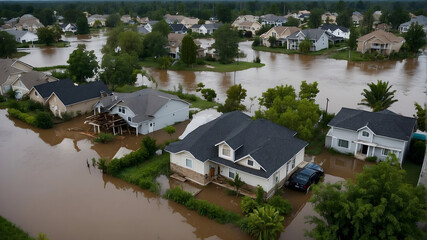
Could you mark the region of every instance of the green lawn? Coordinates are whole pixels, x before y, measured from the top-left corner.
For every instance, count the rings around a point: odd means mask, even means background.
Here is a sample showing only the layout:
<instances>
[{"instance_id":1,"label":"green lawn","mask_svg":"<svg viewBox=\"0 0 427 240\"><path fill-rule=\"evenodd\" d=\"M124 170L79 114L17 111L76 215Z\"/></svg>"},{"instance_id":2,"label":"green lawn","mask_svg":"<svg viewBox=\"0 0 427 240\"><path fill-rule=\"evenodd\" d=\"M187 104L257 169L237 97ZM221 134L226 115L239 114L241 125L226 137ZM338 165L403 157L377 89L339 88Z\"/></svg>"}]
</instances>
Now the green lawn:
<instances>
[{"instance_id":1,"label":"green lawn","mask_svg":"<svg viewBox=\"0 0 427 240\"><path fill-rule=\"evenodd\" d=\"M339 51L332 54L330 57L331 58L339 60L343 60L358 61L370 61L370 59L365 57L362 53L358 52L355 50L350 51L350 59L348 58L349 54L349 51L347 50L342 50L344 51Z\"/></svg>"},{"instance_id":2,"label":"green lawn","mask_svg":"<svg viewBox=\"0 0 427 240\"><path fill-rule=\"evenodd\" d=\"M189 107L194 108L198 108L201 110L202 110L215 107L215 106L219 106L219 103L214 102L210 102L202 99L193 94L183 93L178 92L174 91L162 90L161 91L178 96L180 98L190 103L192 105Z\"/></svg>"},{"instance_id":3,"label":"green lawn","mask_svg":"<svg viewBox=\"0 0 427 240\"><path fill-rule=\"evenodd\" d=\"M409 160L407 160L403 162L402 167L406 172L407 173L406 178L406 182L415 186L418 182L419 176L422 166L423 165L418 165L414 163Z\"/></svg>"},{"instance_id":4,"label":"green lawn","mask_svg":"<svg viewBox=\"0 0 427 240\"><path fill-rule=\"evenodd\" d=\"M116 92L123 93L130 93L138 91L142 89L146 88L146 86L140 86L138 87L130 85L123 85L125 86L115 87L114 91Z\"/></svg>"},{"instance_id":5,"label":"green lawn","mask_svg":"<svg viewBox=\"0 0 427 240\"><path fill-rule=\"evenodd\" d=\"M329 55L335 52L339 49L345 47L347 47L342 43L329 47L328 49L324 49L319 51L304 53L294 50L287 49L283 47L272 47L274 48L263 46L255 46L251 47L255 50L260 51L272 52L274 53L293 54L298 54L314 56L323 55Z\"/></svg>"},{"instance_id":6,"label":"green lawn","mask_svg":"<svg viewBox=\"0 0 427 240\"><path fill-rule=\"evenodd\" d=\"M172 66L167 69L171 70L192 71L202 71L223 72L229 72L240 71L245 70L251 68L257 68L265 66L265 64L240 61L227 64L223 64L219 62L205 61L205 65L198 65L196 64L188 66L186 64L179 62L176 63ZM160 69L160 64L152 58L148 58L140 62L145 67L150 67Z\"/></svg>"},{"instance_id":7,"label":"green lawn","mask_svg":"<svg viewBox=\"0 0 427 240\"><path fill-rule=\"evenodd\" d=\"M15 225L4 218L0 216L0 239L3 240L9 240L7 239L14 240L31 240L34 238L32 238L25 232Z\"/></svg>"},{"instance_id":8,"label":"green lawn","mask_svg":"<svg viewBox=\"0 0 427 240\"><path fill-rule=\"evenodd\" d=\"M55 65L57 66L41 67L34 67L33 70L38 71L47 71L55 69L67 69L68 67L68 65Z\"/></svg>"},{"instance_id":9,"label":"green lawn","mask_svg":"<svg viewBox=\"0 0 427 240\"><path fill-rule=\"evenodd\" d=\"M10 57L12 58L20 58L29 54L31 53L28 52L17 52Z\"/></svg>"}]
</instances>

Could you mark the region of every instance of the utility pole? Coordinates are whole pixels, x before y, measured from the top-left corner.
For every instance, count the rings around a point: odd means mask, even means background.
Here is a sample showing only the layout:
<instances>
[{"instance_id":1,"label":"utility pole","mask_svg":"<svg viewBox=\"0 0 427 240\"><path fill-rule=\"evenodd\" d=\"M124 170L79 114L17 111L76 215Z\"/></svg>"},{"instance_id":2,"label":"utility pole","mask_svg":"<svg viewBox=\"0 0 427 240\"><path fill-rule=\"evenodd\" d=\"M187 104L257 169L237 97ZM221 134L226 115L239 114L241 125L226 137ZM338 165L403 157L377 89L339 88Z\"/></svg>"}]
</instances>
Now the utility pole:
<instances>
[{"instance_id":1,"label":"utility pole","mask_svg":"<svg viewBox=\"0 0 427 240\"><path fill-rule=\"evenodd\" d=\"M326 111L325 111L327 115L328 110L328 106L329 98L326 98L327 102L326 103Z\"/></svg>"}]
</instances>

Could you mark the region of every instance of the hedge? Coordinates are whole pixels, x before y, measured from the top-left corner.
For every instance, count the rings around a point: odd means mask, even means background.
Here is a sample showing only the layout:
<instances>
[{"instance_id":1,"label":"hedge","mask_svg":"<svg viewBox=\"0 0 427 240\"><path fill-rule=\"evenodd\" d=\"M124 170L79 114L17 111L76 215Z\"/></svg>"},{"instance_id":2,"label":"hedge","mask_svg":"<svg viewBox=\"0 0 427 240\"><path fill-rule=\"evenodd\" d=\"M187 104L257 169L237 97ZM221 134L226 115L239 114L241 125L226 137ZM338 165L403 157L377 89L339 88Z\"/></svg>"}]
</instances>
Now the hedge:
<instances>
[{"instance_id":1,"label":"hedge","mask_svg":"<svg viewBox=\"0 0 427 240\"><path fill-rule=\"evenodd\" d=\"M31 114L24 113L17 109L11 108L9 108L8 111L9 115L12 117L16 118L29 124L33 126L36 126L36 119L35 117L30 115Z\"/></svg>"}]
</instances>

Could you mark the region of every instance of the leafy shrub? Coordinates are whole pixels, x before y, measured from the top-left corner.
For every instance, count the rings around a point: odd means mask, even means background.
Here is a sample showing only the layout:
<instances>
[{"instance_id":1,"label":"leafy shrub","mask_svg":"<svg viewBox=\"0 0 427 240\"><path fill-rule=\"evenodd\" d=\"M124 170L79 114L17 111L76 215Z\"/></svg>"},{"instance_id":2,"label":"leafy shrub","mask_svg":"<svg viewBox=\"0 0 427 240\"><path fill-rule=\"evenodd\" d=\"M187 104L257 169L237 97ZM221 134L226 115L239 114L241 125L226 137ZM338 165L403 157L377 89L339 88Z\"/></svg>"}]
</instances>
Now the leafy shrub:
<instances>
[{"instance_id":1,"label":"leafy shrub","mask_svg":"<svg viewBox=\"0 0 427 240\"><path fill-rule=\"evenodd\" d=\"M52 128L53 126L53 119L52 115L46 112L37 111L35 118L35 126L39 128L46 129Z\"/></svg>"},{"instance_id":2,"label":"leafy shrub","mask_svg":"<svg viewBox=\"0 0 427 240\"><path fill-rule=\"evenodd\" d=\"M64 79L69 78L69 75L68 71L61 72L59 71L53 71L52 70L51 75L54 77L58 79Z\"/></svg>"},{"instance_id":3,"label":"leafy shrub","mask_svg":"<svg viewBox=\"0 0 427 240\"><path fill-rule=\"evenodd\" d=\"M8 103L8 108L11 108L15 109L20 110L20 106L18 102L14 100L10 100Z\"/></svg>"},{"instance_id":4,"label":"leafy shrub","mask_svg":"<svg viewBox=\"0 0 427 240\"><path fill-rule=\"evenodd\" d=\"M255 63L261 63L261 60L259 56L258 56L252 61Z\"/></svg>"},{"instance_id":5,"label":"leafy shrub","mask_svg":"<svg viewBox=\"0 0 427 240\"><path fill-rule=\"evenodd\" d=\"M366 157L365 161L366 160L368 162L376 162L377 160L377 156L369 156L371 157Z\"/></svg>"},{"instance_id":6,"label":"leafy shrub","mask_svg":"<svg viewBox=\"0 0 427 240\"><path fill-rule=\"evenodd\" d=\"M35 111L37 110L44 111L44 106L43 104L32 100L28 100L26 103L26 111Z\"/></svg>"},{"instance_id":7,"label":"leafy shrub","mask_svg":"<svg viewBox=\"0 0 427 240\"><path fill-rule=\"evenodd\" d=\"M217 95L215 91L214 90L209 88L204 88L206 89L202 89L201 92L202 96L206 99L205 100L212 102L214 98L215 99Z\"/></svg>"},{"instance_id":8,"label":"leafy shrub","mask_svg":"<svg viewBox=\"0 0 427 240\"><path fill-rule=\"evenodd\" d=\"M151 187L152 183L153 182L149 179L142 179L140 180L138 185L143 189L149 189Z\"/></svg>"},{"instance_id":9,"label":"leafy shrub","mask_svg":"<svg viewBox=\"0 0 427 240\"><path fill-rule=\"evenodd\" d=\"M260 205L253 199L247 196L244 196L241 201L241 210L245 215L250 213Z\"/></svg>"},{"instance_id":10,"label":"leafy shrub","mask_svg":"<svg viewBox=\"0 0 427 240\"><path fill-rule=\"evenodd\" d=\"M147 136L142 139L142 147L145 147L148 152L149 157L150 156L153 155L158 148L157 147L156 143L156 139L149 137L151 136Z\"/></svg>"},{"instance_id":11,"label":"leafy shrub","mask_svg":"<svg viewBox=\"0 0 427 240\"><path fill-rule=\"evenodd\" d=\"M256 36L254 39L253 44L252 42L252 46L256 47L254 46L260 46L261 42L260 37Z\"/></svg>"},{"instance_id":12,"label":"leafy shrub","mask_svg":"<svg viewBox=\"0 0 427 240\"><path fill-rule=\"evenodd\" d=\"M269 200L268 204L272 206L278 211L280 215L285 215L289 214L292 210L292 206L288 199L287 201L281 197L282 196L277 195L275 196L274 196Z\"/></svg>"},{"instance_id":13,"label":"leafy shrub","mask_svg":"<svg viewBox=\"0 0 427 240\"><path fill-rule=\"evenodd\" d=\"M264 188L263 190L262 186L258 185L256 193L256 202L260 205L264 204L265 201L263 200L265 199L264 196Z\"/></svg>"},{"instance_id":14,"label":"leafy shrub","mask_svg":"<svg viewBox=\"0 0 427 240\"><path fill-rule=\"evenodd\" d=\"M9 115L12 117L16 118L29 124L33 126L37 125L36 124L36 119L35 117L30 115L26 113L24 113L17 109L11 108L9 108L8 111Z\"/></svg>"},{"instance_id":15,"label":"leafy shrub","mask_svg":"<svg viewBox=\"0 0 427 240\"><path fill-rule=\"evenodd\" d=\"M205 65L205 61L203 59L199 58L196 59L196 64L199 65Z\"/></svg>"},{"instance_id":16,"label":"leafy shrub","mask_svg":"<svg viewBox=\"0 0 427 240\"><path fill-rule=\"evenodd\" d=\"M114 137L114 135L110 133L105 133L101 132L99 133L97 138L94 138L94 141L100 143L107 143L112 141Z\"/></svg>"},{"instance_id":17,"label":"leafy shrub","mask_svg":"<svg viewBox=\"0 0 427 240\"><path fill-rule=\"evenodd\" d=\"M137 165L148 159L149 155L150 157L148 150L143 146L138 150L130 153L126 155L119 159L112 159L107 165L107 172L113 176L117 176L120 172L122 169Z\"/></svg>"},{"instance_id":18,"label":"leafy shrub","mask_svg":"<svg viewBox=\"0 0 427 240\"><path fill-rule=\"evenodd\" d=\"M192 194L181 189L182 188L176 187L175 188L169 189L166 192L163 197L165 197L165 198L173 201L180 204L185 205L190 199L194 198Z\"/></svg>"},{"instance_id":19,"label":"leafy shrub","mask_svg":"<svg viewBox=\"0 0 427 240\"><path fill-rule=\"evenodd\" d=\"M118 176L116 175L120 172L121 168L122 170L121 163L120 159L112 159L107 165L107 172L113 176Z\"/></svg>"},{"instance_id":20,"label":"leafy shrub","mask_svg":"<svg viewBox=\"0 0 427 240\"><path fill-rule=\"evenodd\" d=\"M62 118L64 121L68 121L72 119L74 115L74 113L72 112L65 112L63 113L62 114Z\"/></svg>"},{"instance_id":21,"label":"leafy shrub","mask_svg":"<svg viewBox=\"0 0 427 240\"><path fill-rule=\"evenodd\" d=\"M2 95L0 95L0 102L5 102L6 100L6 98Z\"/></svg>"},{"instance_id":22,"label":"leafy shrub","mask_svg":"<svg viewBox=\"0 0 427 240\"><path fill-rule=\"evenodd\" d=\"M420 140L415 140L415 139L411 142L410 149L408 157L412 160L411 161L417 164L422 164L425 155L426 147L426 146L424 142Z\"/></svg>"}]
</instances>

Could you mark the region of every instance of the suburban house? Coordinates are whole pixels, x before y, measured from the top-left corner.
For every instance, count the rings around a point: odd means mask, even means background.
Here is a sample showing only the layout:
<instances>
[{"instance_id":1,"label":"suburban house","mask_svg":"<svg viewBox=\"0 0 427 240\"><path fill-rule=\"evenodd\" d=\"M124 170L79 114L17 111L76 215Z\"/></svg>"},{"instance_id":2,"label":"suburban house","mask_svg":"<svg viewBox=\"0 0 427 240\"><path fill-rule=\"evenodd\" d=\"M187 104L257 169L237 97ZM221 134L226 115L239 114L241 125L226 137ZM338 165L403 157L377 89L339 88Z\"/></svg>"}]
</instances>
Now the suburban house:
<instances>
[{"instance_id":1,"label":"suburban house","mask_svg":"<svg viewBox=\"0 0 427 240\"><path fill-rule=\"evenodd\" d=\"M39 19L30 14L25 14L19 18L19 22L15 25L13 27L18 30L24 30L29 31L35 33L37 33L38 28L44 27L44 26L39 20Z\"/></svg>"},{"instance_id":2,"label":"suburban house","mask_svg":"<svg viewBox=\"0 0 427 240\"><path fill-rule=\"evenodd\" d=\"M143 26L150 32L152 32L152 29L155 24L159 22L159 21L156 20L152 20L150 21L146 24Z\"/></svg>"},{"instance_id":3,"label":"suburban house","mask_svg":"<svg viewBox=\"0 0 427 240\"><path fill-rule=\"evenodd\" d=\"M31 89L29 95L30 99L43 103L47 103L55 116L63 118L62 117L64 113L73 114L84 113L92 111L94 106L101 98L106 96L111 93L107 86L101 81L96 81L77 86L69 79L64 79L55 82L51 82L35 86Z\"/></svg>"},{"instance_id":4,"label":"suburban house","mask_svg":"<svg viewBox=\"0 0 427 240\"><path fill-rule=\"evenodd\" d=\"M254 36L256 35L256 31L257 31L263 26L258 22L241 22L231 25L236 28L240 31L240 30L246 32L252 32L253 37Z\"/></svg>"},{"instance_id":5,"label":"suburban house","mask_svg":"<svg viewBox=\"0 0 427 240\"><path fill-rule=\"evenodd\" d=\"M16 91L16 96L14 96L18 99L22 99L23 95L28 94L31 89L35 86L36 86L47 83L54 82L58 80L50 75L46 74L42 72L34 71L30 71L28 72L22 73L18 78L13 81L11 85L12 89Z\"/></svg>"},{"instance_id":6,"label":"suburban house","mask_svg":"<svg viewBox=\"0 0 427 240\"><path fill-rule=\"evenodd\" d=\"M363 20L363 14L362 14L359 12L355 11L354 13L353 11L352 18L353 23L355 26L359 26Z\"/></svg>"},{"instance_id":7,"label":"suburban house","mask_svg":"<svg viewBox=\"0 0 427 240\"><path fill-rule=\"evenodd\" d=\"M259 185L263 187L269 198L274 192L276 186L281 187L287 178L299 164L303 162L305 148L308 143L295 137L296 132L264 119L251 120L245 113L236 112L226 113L189 133L183 140L169 144L164 151L170 152L170 164L171 170L198 184L205 185L220 178L234 179L237 173L249 188L255 188Z\"/></svg>"},{"instance_id":8,"label":"suburban house","mask_svg":"<svg viewBox=\"0 0 427 240\"><path fill-rule=\"evenodd\" d=\"M6 32L14 36L17 42L22 43L30 43L38 41L38 36L34 33L28 31L24 31L11 29L7 29Z\"/></svg>"},{"instance_id":9,"label":"suburban house","mask_svg":"<svg viewBox=\"0 0 427 240\"><path fill-rule=\"evenodd\" d=\"M65 23L60 25L63 32L73 32L73 33L77 31L77 26L75 24L71 23Z\"/></svg>"},{"instance_id":10,"label":"suburban house","mask_svg":"<svg viewBox=\"0 0 427 240\"><path fill-rule=\"evenodd\" d=\"M388 110L376 112L371 112L347 108L342 108L334 118L330 121L328 125L330 129L327 134L325 140L325 146L336 150L340 152L353 154L358 158L363 158L376 156L380 160L385 160L389 153L393 153L397 156L401 163L409 148L411 139L416 127L416 121L414 118L402 116Z\"/></svg>"},{"instance_id":11,"label":"suburban house","mask_svg":"<svg viewBox=\"0 0 427 240\"><path fill-rule=\"evenodd\" d=\"M345 39L349 39L350 33L349 29L342 26L340 26L332 24L323 24L321 28L321 29L326 31L337 37L341 37Z\"/></svg>"},{"instance_id":12,"label":"suburban house","mask_svg":"<svg viewBox=\"0 0 427 240\"><path fill-rule=\"evenodd\" d=\"M243 16L238 16L232 24L233 27L237 27L239 23L246 22L257 22L259 21L259 17L258 16L248 15L241 15Z\"/></svg>"},{"instance_id":13,"label":"suburban house","mask_svg":"<svg viewBox=\"0 0 427 240\"><path fill-rule=\"evenodd\" d=\"M418 24L423 26L423 31L427 33L427 17L422 15L420 15L413 18L411 18L410 21L403 23L399 26L399 29L400 33L405 33L407 32L409 28L412 23L418 23Z\"/></svg>"},{"instance_id":14,"label":"suburban house","mask_svg":"<svg viewBox=\"0 0 427 240\"><path fill-rule=\"evenodd\" d=\"M378 24L375 28L376 30L380 30L389 31L392 29L392 26L385 23L382 23Z\"/></svg>"},{"instance_id":15,"label":"suburban house","mask_svg":"<svg viewBox=\"0 0 427 240\"><path fill-rule=\"evenodd\" d=\"M190 27L191 32L194 33L200 33L200 27L203 25L199 24L194 24L194 25Z\"/></svg>"},{"instance_id":16,"label":"suburban house","mask_svg":"<svg viewBox=\"0 0 427 240\"><path fill-rule=\"evenodd\" d=\"M210 35L214 33L219 27L223 25L222 23L206 23L202 25L201 25L199 29L199 33L204 34L210 34Z\"/></svg>"},{"instance_id":17,"label":"suburban house","mask_svg":"<svg viewBox=\"0 0 427 240\"><path fill-rule=\"evenodd\" d=\"M382 54L388 55L393 52L398 52L405 41L403 37L398 37L391 33L383 30L376 30L357 39L357 51L363 53L376 51Z\"/></svg>"},{"instance_id":18,"label":"suburban house","mask_svg":"<svg viewBox=\"0 0 427 240\"><path fill-rule=\"evenodd\" d=\"M182 24L187 28L189 28L195 24L198 24L199 20L198 18L188 17L181 15L174 15L166 14L164 17L165 21L169 24L173 24L178 23Z\"/></svg>"},{"instance_id":19,"label":"suburban house","mask_svg":"<svg viewBox=\"0 0 427 240\"><path fill-rule=\"evenodd\" d=\"M101 24L101 26L105 26L106 21L108 17L108 15L103 15L95 14L93 15L92 15L87 18L88 22L88 24L91 26L89 27L93 27L96 21L99 21Z\"/></svg>"},{"instance_id":20,"label":"suburban house","mask_svg":"<svg viewBox=\"0 0 427 240\"><path fill-rule=\"evenodd\" d=\"M146 26L138 26L137 29L138 33L144 35L149 33L151 32L144 27Z\"/></svg>"},{"instance_id":21,"label":"suburban house","mask_svg":"<svg viewBox=\"0 0 427 240\"><path fill-rule=\"evenodd\" d=\"M325 30L317 29L305 29L292 33L287 39L287 49L289 49L298 50L300 42L306 39L310 39L312 45L310 51L317 51L328 48L328 42L329 38L328 35Z\"/></svg>"},{"instance_id":22,"label":"suburban house","mask_svg":"<svg viewBox=\"0 0 427 240\"><path fill-rule=\"evenodd\" d=\"M329 11L322 14L321 18L323 23L326 23L328 19L329 23L335 23L336 21L336 19L338 15L337 13L330 13Z\"/></svg>"},{"instance_id":23,"label":"suburban house","mask_svg":"<svg viewBox=\"0 0 427 240\"><path fill-rule=\"evenodd\" d=\"M184 17L180 23L184 25L187 28L189 28L195 24L198 24L199 20L199 18L189 17Z\"/></svg>"},{"instance_id":24,"label":"suburban house","mask_svg":"<svg viewBox=\"0 0 427 240\"><path fill-rule=\"evenodd\" d=\"M373 14L373 20L374 18L373 24L375 25L380 23L380 16L381 18L382 12L380 11L375 11Z\"/></svg>"},{"instance_id":25,"label":"suburban house","mask_svg":"<svg viewBox=\"0 0 427 240\"><path fill-rule=\"evenodd\" d=\"M133 22L133 21L131 16L127 14L128 15L122 15L120 19L123 23L128 23L128 24Z\"/></svg>"},{"instance_id":26,"label":"suburban house","mask_svg":"<svg viewBox=\"0 0 427 240\"><path fill-rule=\"evenodd\" d=\"M169 33L168 36L168 44L166 47L166 48L168 51L170 56L175 59L179 59L181 57L179 56L181 45L182 47L182 41L185 36L185 34L173 33ZM204 49L201 48L201 42L196 39L194 41L195 45L196 43L198 55L200 57L202 57L204 53Z\"/></svg>"},{"instance_id":27,"label":"suburban house","mask_svg":"<svg viewBox=\"0 0 427 240\"><path fill-rule=\"evenodd\" d=\"M132 127L136 129L136 133L146 134L174 124L175 123L184 121L189 119L189 106L190 104L180 99L179 97L152 89L143 89L139 91L131 93L115 93L100 100L94 105L94 111L100 113L105 112L109 114L117 114L123 119Z\"/></svg>"},{"instance_id":28,"label":"suburban house","mask_svg":"<svg viewBox=\"0 0 427 240\"><path fill-rule=\"evenodd\" d=\"M186 34L188 30L183 24L177 23L179 24L170 24L171 29L171 33L184 34Z\"/></svg>"},{"instance_id":29,"label":"suburban house","mask_svg":"<svg viewBox=\"0 0 427 240\"><path fill-rule=\"evenodd\" d=\"M261 44L264 46L270 47L271 44L269 40L270 37L274 37L276 40L275 46L285 46L287 42L287 38L294 33L300 31L301 29L297 27L291 27L277 26L272 28L268 31L260 35Z\"/></svg>"},{"instance_id":30,"label":"suburban house","mask_svg":"<svg viewBox=\"0 0 427 240\"><path fill-rule=\"evenodd\" d=\"M283 24L287 22L287 17L283 16L277 16L273 14L267 14L260 17L262 26L263 25L267 25L282 26Z\"/></svg>"}]
</instances>

